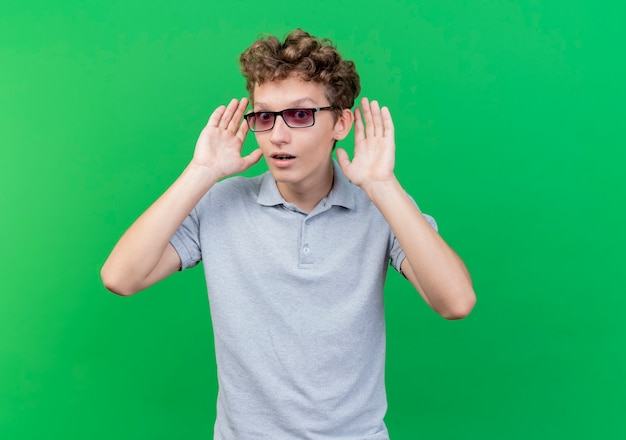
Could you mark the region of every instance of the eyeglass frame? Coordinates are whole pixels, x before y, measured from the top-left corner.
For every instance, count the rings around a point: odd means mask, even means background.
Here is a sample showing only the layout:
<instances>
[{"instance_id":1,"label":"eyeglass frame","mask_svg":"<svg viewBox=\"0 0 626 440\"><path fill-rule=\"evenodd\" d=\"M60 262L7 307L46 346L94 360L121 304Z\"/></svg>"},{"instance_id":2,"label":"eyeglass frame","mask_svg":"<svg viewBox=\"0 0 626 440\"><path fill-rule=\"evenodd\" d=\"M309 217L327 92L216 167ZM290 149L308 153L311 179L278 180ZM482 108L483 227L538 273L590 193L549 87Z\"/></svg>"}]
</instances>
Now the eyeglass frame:
<instances>
[{"instance_id":1,"label":"eyeglass frame","mask_svg":"<svg viewBox=\"0 0 626 440\"><path fill-rule=\"evenodd\" d=\"M325 110L335 110L339 107L335 106L325 106L327 107L305 108L290 108L275 112L271 111L267 111L251 112L243 116L246 121L248 126L251 131L256 133L269 131L273 129L275 125L278 116L280 116L288 127L297 129L300 128L308 128L314 126L316 121L315 118L315 113ZM289 125L284 116L283 113L289 111L296 111L298 110L305 110L312 111L312 121L311 125L301 126L296 127ZM254 130L250 123L250 118L259 114L262 113L272 114L274 117L273 122L271 127L263 130Z\"/></svg>"}]
</instances>

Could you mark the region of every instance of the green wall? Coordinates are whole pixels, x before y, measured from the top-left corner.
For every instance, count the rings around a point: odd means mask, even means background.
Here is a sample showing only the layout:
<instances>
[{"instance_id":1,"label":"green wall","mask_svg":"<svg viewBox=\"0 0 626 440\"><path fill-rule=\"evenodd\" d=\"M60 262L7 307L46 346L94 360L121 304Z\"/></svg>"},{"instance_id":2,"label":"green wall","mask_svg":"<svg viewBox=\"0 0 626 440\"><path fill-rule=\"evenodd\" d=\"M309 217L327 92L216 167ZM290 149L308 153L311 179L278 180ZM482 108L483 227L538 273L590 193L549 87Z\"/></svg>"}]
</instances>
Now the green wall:
<instances>
[{"instance_id":1,"label":"green wall","mask_svg":"<svg viewBox=\"0 0 626 440\"><path fill-rule=\"evenodd\" d=\"M176 275L132 298L121 298L106 292L99 281L99 269L115 241L138 215L174 180L190 159L197 136L213 108L245 93L236 58L261 32L282 35L296 26L333 39L347 57L355 60L362 76L363 94L390 106L397 129L397 176L423 209L438 219L441 233L465 260L474 277L478 303L470 318L448 323L431 311L396 273L391 274L387 285L389 429L393 439L626 439L625 225L626 110L624 5L617 1L472 1L450 0L354 2L142 1L129 0L34 2L3 2L0 6L0 293L0 437L8 439L209 439L212 433L216 385L210 318L202 272L197 269ZM255 147L252 135L246 142L246 152Z\"/></svg>"}]
</instances>

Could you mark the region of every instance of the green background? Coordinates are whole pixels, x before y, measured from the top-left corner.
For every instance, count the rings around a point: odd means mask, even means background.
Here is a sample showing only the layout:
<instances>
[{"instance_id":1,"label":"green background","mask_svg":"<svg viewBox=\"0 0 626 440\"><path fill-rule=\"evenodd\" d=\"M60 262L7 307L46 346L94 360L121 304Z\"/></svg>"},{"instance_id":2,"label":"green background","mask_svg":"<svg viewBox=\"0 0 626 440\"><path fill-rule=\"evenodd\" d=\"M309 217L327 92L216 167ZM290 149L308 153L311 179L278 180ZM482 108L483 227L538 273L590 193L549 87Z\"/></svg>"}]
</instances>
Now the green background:
<instances>
[{"instance_id":1,"label":"green background","mask_svg":"<svg viewBox=\"0 0 626 440\"><path fill-rule=\"evenodd\" d=\"M0 437L8 439L211 439L215 407L216 382L210 318L201 269L178 274L133 297L124 299L104 291L98 271L119 236L179 174L191 157L197 136L214 107L246 94L236 58L260 33L284 34L297 26L334 41L345 56L357 62L365 95L389 106L397 129L397 177L425 211L437 217L442 235L462 255L473 275L479 303L466 320L448 323L431 311L396 273L390 273L386 291L388 326L388 426L393 439L483 439L626 438L625 210L626 114L624 8L619 1L338 1L86 1L4 2L0 5L0 274ZM245 143L246 152L255 147L252 135ZM260 163L251 170L254 175L267 169Z\"/></svg>"}]
</instances>

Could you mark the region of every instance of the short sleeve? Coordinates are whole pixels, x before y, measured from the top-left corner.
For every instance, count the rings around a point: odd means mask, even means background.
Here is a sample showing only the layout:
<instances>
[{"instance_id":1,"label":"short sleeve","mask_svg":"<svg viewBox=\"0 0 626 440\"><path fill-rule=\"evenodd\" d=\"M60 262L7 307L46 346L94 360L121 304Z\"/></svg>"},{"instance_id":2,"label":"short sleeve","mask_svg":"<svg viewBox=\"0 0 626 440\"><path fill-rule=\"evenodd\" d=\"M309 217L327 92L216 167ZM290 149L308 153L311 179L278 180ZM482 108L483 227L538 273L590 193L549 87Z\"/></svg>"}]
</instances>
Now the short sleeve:
<instances>
[{"instance_id":1,"label":"short sleeve","mask_svg":"<svg viewBox=\"0 0 626 440\"><path fill-rule=\"evenodd\" d=\"M178 254L181 260L181 270L196 266L201 259L201 251L199 233L199 220L195 207L179 227L171 239L170 242Z\"/></svg>"},{"instance_id":2,"label":"short sleeve","mask_svg":"<svg viewBox=\"0 0 626 440\"><path fill-rule=\"evenodd\" d=\"M390 256L390 264L401 274L401 265L405 258L405 254L398 242L397 238L393 235ZM422 214L424 217L435 231L438 231L438 227L435 219L431 216L426 214Z\"/></svg>"}]
</instances>

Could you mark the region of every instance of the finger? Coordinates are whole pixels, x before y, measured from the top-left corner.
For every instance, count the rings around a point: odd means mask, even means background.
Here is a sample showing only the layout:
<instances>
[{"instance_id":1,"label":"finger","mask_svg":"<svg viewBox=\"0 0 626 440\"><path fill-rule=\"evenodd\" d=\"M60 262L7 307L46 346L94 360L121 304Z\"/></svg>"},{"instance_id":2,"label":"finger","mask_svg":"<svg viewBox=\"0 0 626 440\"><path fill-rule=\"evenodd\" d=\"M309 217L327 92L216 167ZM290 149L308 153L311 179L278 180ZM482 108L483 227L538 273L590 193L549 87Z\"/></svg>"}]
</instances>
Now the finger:
<instances>
[{"instance_id":1,"label":"finger","mask_svg":"<svg viewBox=\"0 0 626 440\"><path fill-rule=\"evenodd\" d=\"M375 136L376 134L375 128L374 124L369 100L366 98L362 98L362 108L365 125L365 133L367 137Z\"/></svg>"},{"instance_id":2,"label":"finger","mask_svg":"<svg viewBox=\"0 0 626 440\"><path fill-rule=\"evenodd\" d=\"M381 114L384 131L384 136L393 138L394 136L395 130L392 118L388 107L384 106L381 110Z\"/></svg>"},{"instance_id":3,"label":"finger","mask_svg":"<svg viewBox=\"0 0 626 440\"><path fill-rule=\"evenodd\" d=\"M238 107L239 103L238 99L232 99L227 106L220 120L219 125L220 128L227 130L230 123Z\"/></svg>"},{"instance_id":4,"label":"finger","mask_svg":"<svg viewBox=\"0 0 626 440\"><path fill-rule=\"evenodd\" d=\"M384 136L384 129L380 106L377 100L370 101L370 107L372 118L372 122L374 126L374 130L376 135L380 136Z\"/></svg>"},{"instance_id":5,"label":"finger","mask_svg":"<svg viewBox=\"0 0 626 440\"><path fill-rule=\"evenodd\" d=\"M239 127L248 104L248 99L244 97L238 103L238 105L229 123L228 128L229 130L238 132Z\"/></svg>"},{"instance_id":6,"label":"finger","mask_svg":"<svg viewBox=\"0 0 626 440\"><path fill-rule=\"evenodd\" d=\"M241 142L243 144L244 141L248 132L249 128L246 121L241 121L239 126L235 135Z\"/></svg>"},{"instance_id":7,"label":"finger","mask_svg":"<svg viewBox=\"0 0 626 440\"><path fill-rule=\"evenodd\" d=\"M206 126L215 127L219 126L220 121L226 109L225 105L221 105L214 110L209 119Z\"/></svg>"},{"instance_id":8,"label":"finger","mask_svg":"<svg viewBox=\"0 0 626 440\"><path fill-rule=\"evenodd\" d=\"M358 143L365 139L364 127L362 117L362 113L359 107L354 110L355 116L354 137L355 143Z\"/></svg>"}]
</instances>

